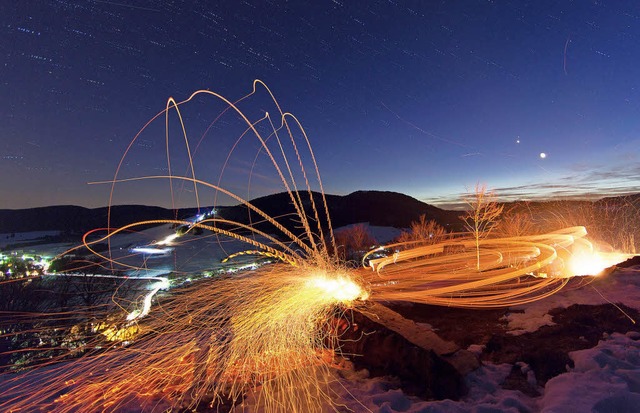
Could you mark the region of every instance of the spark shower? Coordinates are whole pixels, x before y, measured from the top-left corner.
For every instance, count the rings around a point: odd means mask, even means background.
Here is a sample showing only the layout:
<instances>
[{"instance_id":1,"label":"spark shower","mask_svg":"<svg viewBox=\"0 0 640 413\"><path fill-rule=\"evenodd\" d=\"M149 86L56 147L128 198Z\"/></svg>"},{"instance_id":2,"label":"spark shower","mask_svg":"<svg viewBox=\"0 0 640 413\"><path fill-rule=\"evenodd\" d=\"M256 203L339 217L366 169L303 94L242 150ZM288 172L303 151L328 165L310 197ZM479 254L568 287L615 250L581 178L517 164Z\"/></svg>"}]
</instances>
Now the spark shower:
<instances>
[{"instance_id":1,"label":"spark shower","mask_svg":"<svg viewBox=\"0 0 640 413\"><path fill-rule=\"evenodd\" d=\"M560 290L576 272L571 261L579 250L583 261L598 254L601 269L618 261L620 257L597 253L587 239L585 227L573 227L543 235L483 239L479 244L463 233L434 244L406 243L382 246L366 254L364 268L352 269L340 260L319 169L309 138L297 117L283 110L268 87L257 79L250 93L234 102L210 90L199 90L183 101L168 100L166 108L145 124L128 146L112 179L102 183L110 186L109 205L116 204L119 191L139 192L143 200L150 189L168 191L171 207L234 204L244 205L249 220L209 216L194 222L182 219L135 222L121 228L108 228L85 235L84 244L108 269L136 268L109 250L101 252L94 246L112 241L119 234L161 224L169 228L187 228L186 234L201 230L223 250L227 239L242 242L248 248L229 257L258 256L276 261L255 271L204 279L185 287L176 288L165 298L132 318L125 302L114 326L130 334L110 334L114 342L107 348L97 342L87 342L84 356L75 359L46 360L42 365L19 373L5 373L10 388L0 399L3 411L118 411L135 406L145 411L163 411L168 408L194 408L203 401L213 406L259 406L266 411L317 412L340 405L333 389L340 384L332 370L340 353L340 335L335 322L350 308L366 312L369 302L403 301L471 308L504 307L539 300ZM277 185L294 212L292 216L272 217L251 202L252 196ZM166 150L165 159L138 159L140 148L151 139L161 140ZM149 241L151 245L181 249L189 245L188 236L174 232L163 240ZM227 150L221 150L225 141L232 143Z\"/></svg>"}]
</instances>

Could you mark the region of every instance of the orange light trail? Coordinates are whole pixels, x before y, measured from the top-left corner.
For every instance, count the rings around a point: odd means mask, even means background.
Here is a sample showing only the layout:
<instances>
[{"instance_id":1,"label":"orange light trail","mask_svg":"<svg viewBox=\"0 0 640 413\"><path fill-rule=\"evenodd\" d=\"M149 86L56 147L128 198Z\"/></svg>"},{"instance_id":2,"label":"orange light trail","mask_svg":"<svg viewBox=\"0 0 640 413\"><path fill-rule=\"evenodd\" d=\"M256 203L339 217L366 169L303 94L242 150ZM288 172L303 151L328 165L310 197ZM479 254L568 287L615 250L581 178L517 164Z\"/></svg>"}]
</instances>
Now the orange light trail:
<instances>
[{"instance_id":1,"label":"orange light trail","mask_svg":"<svg viewBox=\"0 0 640 413\"><path fill-rule=\"evenodd\" d=\"M221 217L210 217L195 223L180 219L136 222L122 227L87 233L80 248L86 248L112 268L144 270L106 253L100 253L95 246L106 242L110 247L113 236L145 226L169 224L208 231L214 235L243 242L251 249L231 255L251 254L276 258L279 263L252 272L201 280L192 285L172 290L168 297L159 297L155 305L145 301L144 318L128 316L126 309L117 314L102 314L104 320L115 320L100 338L86 344L87 355L73 360L51 359L46 365L22 373L3 377L1 411L109 412L134 406L143 411L196 408L200 402L215 406L242 406L247 395L252 397L263 412L319 412L337 408L332 389L336 380L330 369L334 354L339 351L339 336L331 321L347 308L362 308L369 299L382 302L394 300L470 308L505 307L535 301L557 292L574 276L584 272L575 262L596 256L583 227L573 227L543 235L477 239L462 236L424 247L414 243L397 243L376 249L365 256L371 269L348 269L339 260L323 186L310 142L298 118L282 111L270 90L260 81L254 81L252 92L233 102L214 92L201 89L180 103L171 98L164 109L137 133L120 161L110 185L109 205L113 204L116 185L154 180L168 180L174 205L173 181L192 187L198 209L206 191L235 200L262 221L248 223ZM223 186L221 173L215 185L198 176L181 107L197 97L212 97L226 106L213 123L224 115L235 114L243 126L243 131L233 144L232 151L251 138L279 180L295 213L297 231L290 228L249 201ZM131 148L145 129L164 114L168 175L120 177L120 171ZM173 175L169 147L169 111L177 112L189 166L184 176ZM264 88L277 109L279 125L264 111L253 121L238 105L257 93L258 87ZM182 247L177 232L152 245ZM605 266L621 257L598 255ZM305 170L305 159L311 163L311 174ZM383 250L390 252L386 257L373 256ZM311 187L319 189L320 198L315 198ZM222 173L231 162L227 155Z\"/></svg>"},{"instance_id":2,"label":"orange light trail","mask_svg":"<svg viewBox=\"0 0 640 413\"><path fill-rule=\"evenodd\" d=\"M625 260L632 255L628 254L610 253L606 256L593 250L592 244L584 238L587 234L585 227L573 227L542 235L483 239L479 240L479 250L476 250L476 240L467 236L431 245L401 249L410 243L393 244L379 249L389 249L397 251L387 257L370 259L369 264L374 271L365 278L371 285L371 299L382 301L392 300L458 307L483 308L506 307L524 304L546 297L558 291L567 284L570 277L581 275L596 275L606 268ZM480 253L480 269L476 268L476 254ZM365 255L364 260L373 255L377 249Z\"/></svg>"}]
</instances>

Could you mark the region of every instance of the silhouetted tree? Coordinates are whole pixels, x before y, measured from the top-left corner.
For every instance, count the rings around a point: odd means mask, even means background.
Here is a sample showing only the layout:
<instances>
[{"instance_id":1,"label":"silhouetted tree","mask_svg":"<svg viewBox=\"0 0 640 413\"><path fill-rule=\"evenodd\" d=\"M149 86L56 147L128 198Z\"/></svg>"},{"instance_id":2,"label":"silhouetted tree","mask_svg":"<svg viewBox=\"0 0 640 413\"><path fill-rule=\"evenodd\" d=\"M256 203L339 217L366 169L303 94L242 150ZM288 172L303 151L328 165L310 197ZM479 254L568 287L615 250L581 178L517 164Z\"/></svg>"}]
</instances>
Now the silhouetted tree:
<instances>
[{"instance_id":1,"label":"silhouetted tree","mask_svg":"<svg viewBox=\"0 0 640 413\"><path fill-rule=\"evenodd\" d=\"M528 210L523 211L514 207L505 212L495 226L495 234L501 237L517 237L537 234L540 233L539 226L535 225L533 214Z\"/></svg>"},{"instance_id":2,"label":"silhouetted tree","mask_svg":"<svg viewBox=\"0 0 640 413\"><path fill-rule=\"evenodd\" d=\"M433 220L427 220L425 214L422 214L418 221L412 221L409 231L403 231L397 239L397 242L414 242L409 247L415 245L431 245L442 241L447 238L449 234L446 229Z\"/></svg>"},{"instance_id":3,"label":"silhouetted tree","mask_svg":"<svg viewBox=\"0 0 640 413\"><path fill-rule=\"evenodd\" d=\"M476 255L476 269L480 271L480 240L488 237L491 232L495 227L504 207L496 202L496 197L493 191L489 191L484 184L476 184L474 192L467 194L464 200L470 208L466 214L460 217L464 222L467 229L472 235L475 241Z\"/></svg>"},{"instance_id":4,"label":"silhouetted tree","mask_svg":"<svg viewBox=\"0 0 640 413\"><path fill-rule=\"evenodd\" d=\"M336 232L335 235L336 244L338 248L338 253L341 258L347 260L356 260L371 248L376 242L375 238L370 234L367 228L364 224L356 224Z\"/></svg>"}]
</instances>

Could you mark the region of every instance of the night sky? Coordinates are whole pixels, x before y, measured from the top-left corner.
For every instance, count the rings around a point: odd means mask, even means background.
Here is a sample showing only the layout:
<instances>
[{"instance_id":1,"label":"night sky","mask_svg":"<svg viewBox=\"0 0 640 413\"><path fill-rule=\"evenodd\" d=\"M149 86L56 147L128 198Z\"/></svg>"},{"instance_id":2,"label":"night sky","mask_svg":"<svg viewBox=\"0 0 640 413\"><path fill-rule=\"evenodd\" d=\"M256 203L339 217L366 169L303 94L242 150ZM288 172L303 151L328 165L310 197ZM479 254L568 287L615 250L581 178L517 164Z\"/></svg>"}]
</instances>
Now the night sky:
<instances>
[{"instance_id":1,"label":"night sky","mask_svg":"<svg viewBox=\"0 0 640 413\"><path fill-rule=\"evenodd\" d=\"M462 192L480 182L495 190L502 200L607 195L640 191L640 4L636 1L299 1L65 1L1 1L0 7L0 209L66 204L98 207L108 203L108 187L86 183L110 179L129 142L146 122L164 108L169 96L182 100L198 89L210 89L235 100L251 91L253 79L265 80L282 106L302 120L314 148L327 193L344 194L363 189L399 191L441 207L458 201ZM164 142L145 137L136 143L137 157L130 157L133 174L136 160L163 159ZM117 203L141 202L166 206L166 198L148 191L144 200L123 192Z\"/></svg>"}]
</instances>

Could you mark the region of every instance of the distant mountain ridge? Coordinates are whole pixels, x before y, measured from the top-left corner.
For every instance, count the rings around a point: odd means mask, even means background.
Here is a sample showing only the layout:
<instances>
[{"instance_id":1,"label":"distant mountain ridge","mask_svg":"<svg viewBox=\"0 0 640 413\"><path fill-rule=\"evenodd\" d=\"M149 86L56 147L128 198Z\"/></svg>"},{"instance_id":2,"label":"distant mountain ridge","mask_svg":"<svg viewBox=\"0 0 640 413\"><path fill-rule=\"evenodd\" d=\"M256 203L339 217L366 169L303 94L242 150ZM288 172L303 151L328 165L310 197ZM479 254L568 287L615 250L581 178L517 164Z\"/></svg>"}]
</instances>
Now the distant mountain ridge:
<instances>
[{"instance_id":1,"label":"distant mountain ridge","mask_svg":"<svg viewBox=\"0 0 640 413\"><path fill-rule=\"evenodd\" d=\"M65 205L61 206L52 206L24 209L0 209L0 233L8 233L34 231L49 231L56 230L71 233L82 233L92 229L106 227L108 220L108 208L104 207L92 209L78 206ZM133 205L111 206L111 227L117 228L133 222L154 219L170 219L175 218L175 213L171 210L159 207ZM196 209L185 209L178 213L195 214Z\"/></svg>"},{"instance_id":2,"label":"distant mountain ridge","mask_svg":"<svg viewBox=\"0 0 640 413\"><path fill-rule=\"evenodd\" d=\"M360 222L368 222L372 225L405 228L422 214L444 225L458 225L460 212L443 210L401 193L384 191L357 191L348 195L325 195L332 224L334 228ZM56 230L73 233L85 232L92 229L106 227L107 223L108 208L104 207L92 209L78 206L63 205L24 209L0 209L0 233ZM135 205L111 206L111 227L115 228L139 221L157 219L181 219L193 216L198 212L195 208L181 209L176 211L160 207ZM299 222L292 215L295 211L289 194L285 192L253 199L252 204L271 216L276 217L288 228L299 228ZM245 205L220 208L220 216L243 223L262 221L261 217L254 213L249 214ZM326 222L326 216L322 202L322 194L313 191L313 200L318 208L321 222ZM306 203L308 216L311 211L309 192L300 192L301 199Z\"/></svg>"},{"instance_id":3,"label":"distant mountain ridge","mask_svg":"<svg viewBox=\"0 0 640 413\"><path fill-rule=\"evenodd\" d=\"M401 193L386 191L357 191L344 196L327 194L325 196L333 228L336 228L360 222L367 222L371 225L401 228L407 228L424 213L429 220L435 221L453 231L462 230L462 225L459 216L464 212L446 210L433 206ZM0 209L0 233L58 230L69 233L83 233L92 229L105 227L107 223L108 208L104 207L92 209L83 207L66 205L24 209ZM116 228L139 221L158 219L186 219L194 216L197 212L196 208L173 210L155 206L123 205L111 207L111 227ZM295 233L301 233L301 224L295 215L295 211L289 193L283 192L254 199L250 202L256 207L272 217L278 217L278 222ZM554 210L558 205L577 207L587 204L606 205L631 203L637 206L640 212L640 193L631 196L605 198L597 201L556 200L528 202L518 201L504 204L508 209L521 210ZM219 217L246 224L251 223L258 223L264 219L243 205L219 208ZM325 229L327 223L321 193L312 192L312 198L318 210L318 216ZM312 219L311 198L306 190L294 194L302 199L307 215ZM258 228L273 233L273 225L257 224Z\"/></svg>"},{"instance_id":4,"label":"distant mountain ridge","mask_svg":"<svg viewBox=\"0 0 640 413\"><path fill-rule=\"evenodd\" d=\"M459 211L447 211L425 203L409 196L397 192L381 191L358 191L342 196L326 194L325 197L333 229L356 223L367 222L371 225L401 228L408 228L412 221L419 219L420 215L425 214L428 220L434 220L440 224L456 230L460 229ZM296 213L290 196L287 192L253 199L252 204L272 217L278 217L277 221L294 233L302 233L301 224L296 217ZM244 223L258 223L264 219L257 214L249 211L245 205L238 205L221 211L221 216L234 221ZM325 229L327 220L322 201L322 193L312 192L312 198L318 210L318 217ZM311 198L308 191L299 193L308 216L312 218ZM273 226L266 223L254 225L259 229L269 233ZM310 224L317 228L317 223Z\"/></svg>"}]
</instances>

